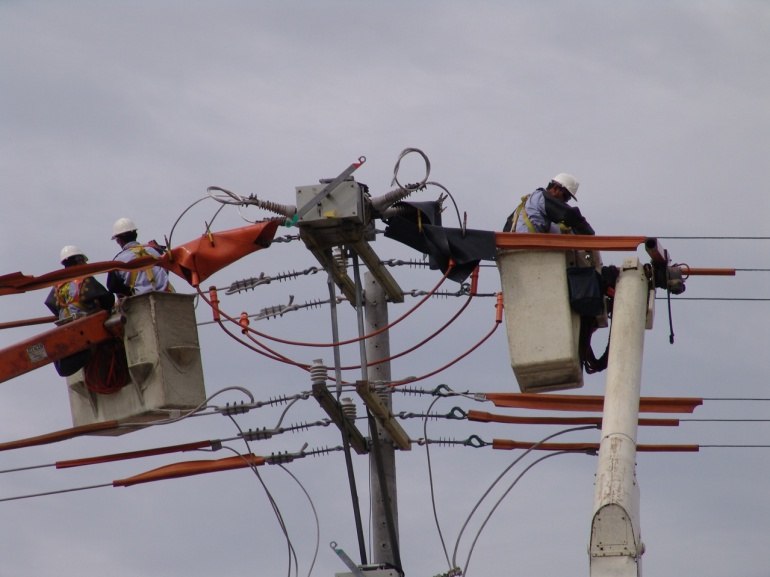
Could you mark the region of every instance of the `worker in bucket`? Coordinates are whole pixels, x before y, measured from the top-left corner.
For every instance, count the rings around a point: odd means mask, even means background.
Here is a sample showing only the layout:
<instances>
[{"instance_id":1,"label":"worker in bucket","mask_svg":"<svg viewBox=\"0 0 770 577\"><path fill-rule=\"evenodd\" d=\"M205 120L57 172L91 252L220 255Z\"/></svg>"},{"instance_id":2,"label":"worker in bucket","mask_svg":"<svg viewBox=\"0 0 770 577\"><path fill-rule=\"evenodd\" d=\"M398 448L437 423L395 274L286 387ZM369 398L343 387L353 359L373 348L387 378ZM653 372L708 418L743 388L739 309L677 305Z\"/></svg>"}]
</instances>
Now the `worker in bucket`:
<instances>
[{"instance_id":1,"label":"worker in bucket","mask_svg":"<svg viewBox=\"0 0 770 577\"><path fill-rule=\"evenodd\" d=\"M110 310L115 302L115 296L91 275L66 281L53 288L46 299L45 304L58 318L57 325L103 310ZM88 364L92 356L92 346L85 350L77 352L54 362L55 369L60 376L70 376ZM79 248L73 245L67 245L61 250L60 257L61 264L66 268L86 264L88 258Z\"/></svg>"},{"instance_id":2,"label":"worker in bucket","mask_svg":"<svg viewBox=\"0 0 770 577\"><path fill-rule=\"evenodd\" d=\"M582 215L579 209L568 204L571 199L577 201L576 194L580 183L571 174L561 173L553 177L545 188L539 188L529 195L522 197L521 202L514 212L507 218L503 231L507 232L528 233L568 233L588 235L595 235L594 230Z\"/></svg>"},{"instance_id":3,"label":"worker in bucket","mask_svg":"<svg viewBox=\"0 0 770 577\"><path fill-rule=\"evenodd\" d=\"M86 276L82 278L67 281L53 288L46 299L45 304L60 321L87 315L100 310L110 310L115 302L115 296L92 276ZM66 268L86 264L88 259L84 253L77 247L73 245L66 245L60 252L60 262Z\"/></svg>"},{"instance_id":4,"label":"worker in bucket","mask_svg":"<svg viewBox=\"0 0 770 577\"><path fill-rule=\"evenodd\" d=\"M118 295L128 297L152 291L175 292L169 281L167 271L158 265L141 271L112 271L108 273L107 284L108 289ZM113 238L123 250L115 256L114 261L129 262L139 257L150 256L160 259L161 253L151 245L141 245L137 240L137 227L131 219L123 217L118 219L113 226Z\"/></svg>"}]
</instances>

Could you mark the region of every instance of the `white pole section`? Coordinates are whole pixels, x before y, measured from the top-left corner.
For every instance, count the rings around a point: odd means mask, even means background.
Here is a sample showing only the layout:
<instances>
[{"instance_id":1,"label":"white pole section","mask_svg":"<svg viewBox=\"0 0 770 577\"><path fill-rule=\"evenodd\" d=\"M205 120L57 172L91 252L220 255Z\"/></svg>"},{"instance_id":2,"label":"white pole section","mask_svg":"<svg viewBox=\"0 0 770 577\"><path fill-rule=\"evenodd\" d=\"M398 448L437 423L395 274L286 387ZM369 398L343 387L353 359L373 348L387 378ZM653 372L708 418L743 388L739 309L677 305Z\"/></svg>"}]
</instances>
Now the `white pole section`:
<instances>
[{"instance_id":1,"label":"white pole section","mask_svg":"<svg viewBox=\"0 0 770 577\"><path fill-rule=\"evenodd\" d=\"M645 326L648 306L649 282L637 258L629 258L624 260L617 284L614 300L602 428L595 486L594 509L589 550L591 577L641 577L641 556L644 550L640 534L639 503L639 490L635 475L636 459L636 446Z\"/></svg>"},{"instance_id":2,"label":"white pole section","mask_svg":"<svg viewBox=\"0 0 770 577\"><path fill-rule=\"evenodd\" d=\"M398 516L395 449L387 431L376 425L376 430L369 431L371 435L377 435L380 443L380 457L382 461L382 472L375 461L376 455L373 449L370 453L370 481L372 517L372 536L371 557L374 563L388 563L395 566L400 566L400 553L398 539ZM365 293L366 329L367 334L377 331L388 325L388 309L385 290L371 273L367 272L364 276ZM367 353L368 362L379 361L390 357L389 331L385 331L366 340ZM374 364L368 368L368 379L370 383L391 381L391 368L390 361ZM392 411L392 395L386 394L382 400Z\"/></svg>"}]
</instances>

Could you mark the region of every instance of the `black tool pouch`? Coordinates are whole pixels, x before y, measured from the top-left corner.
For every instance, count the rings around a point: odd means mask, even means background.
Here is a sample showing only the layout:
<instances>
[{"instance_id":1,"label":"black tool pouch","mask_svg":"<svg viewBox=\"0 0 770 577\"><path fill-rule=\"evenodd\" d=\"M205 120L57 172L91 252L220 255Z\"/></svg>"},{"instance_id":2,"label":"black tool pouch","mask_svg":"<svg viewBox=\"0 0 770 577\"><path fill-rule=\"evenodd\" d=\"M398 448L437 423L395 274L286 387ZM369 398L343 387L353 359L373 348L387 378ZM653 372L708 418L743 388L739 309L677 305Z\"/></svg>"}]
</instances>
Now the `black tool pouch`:
<instances>
[{"instance_id":1,"label":"black tool pouch","mask_svg":"<svg viewBox=\"0 0 770 577\"><path fill-rule=\"evenodd\" d=\"M567 270L570 304L572 309L581 316L601 316L604 312L604 293L602 285L602 279L598 272L592 267L568 267Z\"/></svg>"}]
</instances>

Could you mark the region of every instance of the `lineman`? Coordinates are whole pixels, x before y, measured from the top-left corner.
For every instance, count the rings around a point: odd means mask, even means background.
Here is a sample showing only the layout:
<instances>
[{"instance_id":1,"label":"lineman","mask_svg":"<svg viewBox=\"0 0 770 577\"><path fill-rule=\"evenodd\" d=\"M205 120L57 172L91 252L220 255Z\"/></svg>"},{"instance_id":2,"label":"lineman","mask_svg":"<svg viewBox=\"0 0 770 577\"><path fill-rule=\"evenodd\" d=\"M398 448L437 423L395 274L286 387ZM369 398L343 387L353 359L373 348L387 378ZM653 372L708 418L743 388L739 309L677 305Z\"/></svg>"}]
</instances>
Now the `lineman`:
<instances>
[{"instance_id":1,"label":"lineman","mask_svg":"<svg viewBox=\"0 0 770 577\"><path fill-rule=\"evenodd\" d=\"M552 178L545 189L539 188L529 195L522 197L521 203L508 218L503 229L504 232L537 233L552 233L571 232L575 234L595 235L594 231L578 209L566 203L571 199L575 199L579 184L575 177L566 173L561 173Z\"/></svg>"},{"instance_id":2,"label":"lineman","mask_svg":"<svg viewBox=\"0 0 770 577\"><path fill-rule=\"evenodd\" d=\"M59 319L58 324L102 310L108 310L113 307L116 297L92 276L86 276L64 282L53 288L46 299L45 304ZM53 362L59 376L70 376L88 364L92 356L92 347ZM61 250L60 257L61 264L66 268L82 265L87 262L87 257L79 248L73 245L67 245Z\"/></svg>"},{"instance_id":3,"label":"lineman","mask_svg":"<svg viewBox=\"0 0 770 577\"><path fill-rule=\"evenodd\" d=\"M101 310L110 310L114 304L115 296L92 276L87 276L82 278L67 281L53 288L45 301L46 306L61 320L80 317ZM60 262L66 268L84 264L88 261L85 254L77 247L73 245L66 245L60 252Z\"/></svg>"},{"instance_id":4,"label":"lineman","mask_svg":"<svg viewBox=\"0 0 770 577\"><path fill-rule=\"evenodd\" d=\"M112 271L108 273L107 286L111 291L119 295L128 297L151 291L175 292L169 282L167 271L159 266L140 271ZM142 245L137 242L137 227L131 219L123 217L118 219L113 226L113 234L112 239L118 243L122 250L114 259L123 262L127 262L143 256L151 256L158 258L162 255L152 246Z\"/></svg>"}]
</instances>

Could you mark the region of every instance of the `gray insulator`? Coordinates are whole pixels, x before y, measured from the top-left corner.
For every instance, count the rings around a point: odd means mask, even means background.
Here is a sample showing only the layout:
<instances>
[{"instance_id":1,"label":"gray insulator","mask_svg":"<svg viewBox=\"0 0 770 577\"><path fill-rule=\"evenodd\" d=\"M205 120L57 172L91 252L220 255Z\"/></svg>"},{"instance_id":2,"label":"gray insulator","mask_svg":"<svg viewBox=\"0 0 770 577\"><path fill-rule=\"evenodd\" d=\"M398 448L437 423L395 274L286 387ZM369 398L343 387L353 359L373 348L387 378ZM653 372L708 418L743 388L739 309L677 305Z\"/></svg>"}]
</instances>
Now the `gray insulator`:
<instances>
[{"instance_id":1,"label":"gray insulator","mask_svg":"<svg viewBox=\"0 0 770 577\"><path fill-rule=\"evenodd\" d=\"M390 218L394 216L401 216L408 217L415 214L416 210L413 206L405 205L402 204L397 206L392 206L388 208L380 213L380 218L385 219Z\"/></svg>"},{"instance_id":2,"label":"gray insulator","mask_svg":"<svg viewBox=\"0 0 770 577\"><path fill-rule=\"evenodd\" d=\"M372 207L375 212L381 213L397 202L409 196L414 191L399 188L371 200Z\"/></svg>"},{"instance_id":3,"label":"gray insulator","mask_svg":"<svg viewBox=\"0 0 770 577\"><path fill-rule=\"evenodd\" d=\"M325 384L327 377L327 369L323 362L321 358L314 360L310 370L310 374L312 383Z\"/></svg>"},{"instance_id":4,"label":"gray insulator","mask_svg":"<svg viewBox=\"0 0 770 577\"><path fill-rule=\"evenodd\" d=\"M345 251L344 247L339 246L333 248L333 256L337 269L343 271L347 269L348 264L346 251Z\"/></svg>"},{"instance_id":5,"label":"gray insulator","mask_svg":"<svg viewBox=\"0 0 770 577\"><path fill-rule=\"evenodd\" d=\"M342 398L340 402L343 415L351 421L355 421L357 414L357 409L354 403L351 398L347 397L346 398Z\"/></svg>"},{"instance_id":6,"label":"gray insulator","mask_svg":"<svg viewBox=\"0 0 770 577\"><path fill-rule=\"evenodd\" d=\"M261 208L289 218L290 218L298 211L295 205L287 205L255 198L250 198L248 202Z\"/></svg>"}]
</instances>

